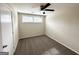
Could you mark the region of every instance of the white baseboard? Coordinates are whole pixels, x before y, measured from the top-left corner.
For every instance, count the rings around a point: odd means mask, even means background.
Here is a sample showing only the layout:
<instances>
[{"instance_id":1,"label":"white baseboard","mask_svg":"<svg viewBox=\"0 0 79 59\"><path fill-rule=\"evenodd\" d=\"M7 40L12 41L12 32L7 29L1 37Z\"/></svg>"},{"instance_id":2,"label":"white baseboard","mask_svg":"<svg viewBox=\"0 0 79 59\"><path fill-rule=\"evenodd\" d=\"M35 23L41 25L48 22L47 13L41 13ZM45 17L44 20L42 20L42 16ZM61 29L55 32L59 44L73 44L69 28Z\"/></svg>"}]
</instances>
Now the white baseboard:
<instances>
[{"instance_id":1,"label":"white baseboard","mask_svg":"<svg viewBox=\"0 0 79 59\"><path fill-rule=\"evenodd\" d=\"M20 38L20 39L24 39L29 38L41 36L46 34L40 34L42 35L37 35L29 37Z\"/></svg>"},{"instance_id":2,"label":"white baseboard","mask_svg":"<svg viewBox=\"0 0 79 59\"><path fill-rule=\"evenodd\" d=\"M70 47L57 40L52 37L51 35L47 34L46 34L48 37L56 41L66 47L78 54L79 54L79 52L76 51Z\"/></svg>"}]
</instances>

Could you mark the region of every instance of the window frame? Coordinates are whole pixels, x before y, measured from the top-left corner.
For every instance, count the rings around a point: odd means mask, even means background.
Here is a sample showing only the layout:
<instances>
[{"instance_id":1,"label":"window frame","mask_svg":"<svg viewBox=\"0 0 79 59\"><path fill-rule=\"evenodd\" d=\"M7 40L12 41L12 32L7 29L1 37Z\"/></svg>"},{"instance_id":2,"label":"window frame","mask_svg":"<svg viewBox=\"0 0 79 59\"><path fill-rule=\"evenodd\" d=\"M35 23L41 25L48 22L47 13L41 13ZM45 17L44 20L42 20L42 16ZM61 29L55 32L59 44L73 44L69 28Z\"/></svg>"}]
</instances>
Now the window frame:
<instances>
[{"instance_id":1,"label":"window frame","mask_svg":"<svg viewBox=\"0 0 79 59\"><path fill-rule=\"evenodd\" d=\"M27 15L22 15L22 23L39 23L43 23L43 16L40 15L30 15L31 17L33 19L31 20L33 21L29 22L24 21L26 22L23 21L23 17L28 16L29 16L29 13L28 15L27 13ZM35 22L35 18L34 20L35 17L38 17L36 18L41 17L41 22Z\"/></svg>"}]
</instances>

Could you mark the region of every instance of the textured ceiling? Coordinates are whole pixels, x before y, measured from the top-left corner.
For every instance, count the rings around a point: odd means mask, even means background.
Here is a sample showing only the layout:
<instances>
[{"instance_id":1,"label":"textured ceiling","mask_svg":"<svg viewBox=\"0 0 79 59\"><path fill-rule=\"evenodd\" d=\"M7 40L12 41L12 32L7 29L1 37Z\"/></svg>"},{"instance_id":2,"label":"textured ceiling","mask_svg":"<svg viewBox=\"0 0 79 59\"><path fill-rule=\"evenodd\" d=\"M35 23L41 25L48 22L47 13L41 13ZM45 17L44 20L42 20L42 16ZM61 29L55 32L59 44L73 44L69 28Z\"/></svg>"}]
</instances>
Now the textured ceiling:
<instances>
[{"instance_id":1,"label":"textured ceiling","mask_svg":"<svg viewBox=\"0 0 79 59\"><path fill-rule=\"evenodd\" d=\"M41 13L40 8L41 5L45 5L47 3L13 3L15 4L11 4L18 12L22 12L31 13L36 13L40 14Z\"/></svg>"}]
</instances>

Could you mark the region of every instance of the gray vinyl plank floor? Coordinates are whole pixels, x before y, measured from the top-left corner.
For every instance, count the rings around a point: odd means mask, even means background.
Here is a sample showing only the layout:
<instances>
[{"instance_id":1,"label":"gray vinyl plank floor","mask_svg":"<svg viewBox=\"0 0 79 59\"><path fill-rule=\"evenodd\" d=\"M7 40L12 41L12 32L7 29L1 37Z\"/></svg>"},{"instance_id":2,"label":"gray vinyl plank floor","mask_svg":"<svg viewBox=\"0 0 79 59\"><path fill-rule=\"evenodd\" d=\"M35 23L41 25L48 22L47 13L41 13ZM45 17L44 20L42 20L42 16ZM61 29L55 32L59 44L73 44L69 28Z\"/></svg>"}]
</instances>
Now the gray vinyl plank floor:
<instances>
[{"instance_id":1,"label":"gray vinyl plank floor","mask_svg":"<svg viewBox=\"0 0 79 59\"><path fill-rule=\"evenodd\" d=\"M60 44L52 39L51 39L48 37L44 35L40 36L34 37L24 39L20 39L19 41L15 52L14 55L77 55L77 54L64 46Z\"/></svg>"}]
</instances>

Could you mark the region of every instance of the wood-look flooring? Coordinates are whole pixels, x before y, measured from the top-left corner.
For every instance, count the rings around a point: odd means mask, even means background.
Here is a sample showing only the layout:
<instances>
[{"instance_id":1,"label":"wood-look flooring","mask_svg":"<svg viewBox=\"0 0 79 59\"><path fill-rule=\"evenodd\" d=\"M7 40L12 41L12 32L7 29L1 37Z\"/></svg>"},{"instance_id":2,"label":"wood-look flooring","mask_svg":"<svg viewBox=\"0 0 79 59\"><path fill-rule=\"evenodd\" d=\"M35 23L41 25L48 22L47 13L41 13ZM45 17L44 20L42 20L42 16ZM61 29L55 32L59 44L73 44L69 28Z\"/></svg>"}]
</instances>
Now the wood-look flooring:
<instances>
[{"instance_id":1,"label":"wood-look flooring","mask_svg":"<svg viewBox=\"0 0 79 59\"><path fill-rule=\"evenodd\" d=\"M15 52L14 55L78 55L76 53L65 47L52 39L51 39L48 37L44 35L41 36L33 37L19 40L19 42Z\"/></svg>"}]
</instances>

